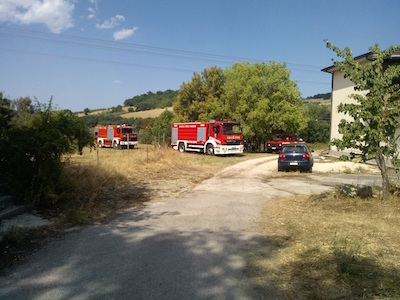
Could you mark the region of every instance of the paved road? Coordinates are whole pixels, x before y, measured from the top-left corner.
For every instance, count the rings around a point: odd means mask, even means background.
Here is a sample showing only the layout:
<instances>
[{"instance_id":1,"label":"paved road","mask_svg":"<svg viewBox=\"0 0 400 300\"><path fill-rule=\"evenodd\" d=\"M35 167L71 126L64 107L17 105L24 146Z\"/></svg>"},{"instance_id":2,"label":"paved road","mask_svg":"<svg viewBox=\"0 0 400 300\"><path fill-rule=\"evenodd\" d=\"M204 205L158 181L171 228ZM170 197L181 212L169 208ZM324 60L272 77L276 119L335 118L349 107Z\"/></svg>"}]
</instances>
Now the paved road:
<instances>
[{"instance_id":1,"label":"paved road","mask_svg":"<svg viewBox=\"0 0 400 300\"><path fill-rule=\"evenodd\" d=\"M143 208L133 209L106 225L87 227L81 230L69 233L61 240L55 240L36 253L25 263L0 280L0 299L257 299L261 298L250 281L243 273L246 250L257 246L263 239L261 211L267 200L274 198L294 194L320 193L332 187L325 184L322 175L309 174L285 178L276 172L276 156L244 162L226 169L212 178L204 182L188 193L150 202ZM271 286L271 295L279 296L279 292Z\"/></svg>"}]
</instances>

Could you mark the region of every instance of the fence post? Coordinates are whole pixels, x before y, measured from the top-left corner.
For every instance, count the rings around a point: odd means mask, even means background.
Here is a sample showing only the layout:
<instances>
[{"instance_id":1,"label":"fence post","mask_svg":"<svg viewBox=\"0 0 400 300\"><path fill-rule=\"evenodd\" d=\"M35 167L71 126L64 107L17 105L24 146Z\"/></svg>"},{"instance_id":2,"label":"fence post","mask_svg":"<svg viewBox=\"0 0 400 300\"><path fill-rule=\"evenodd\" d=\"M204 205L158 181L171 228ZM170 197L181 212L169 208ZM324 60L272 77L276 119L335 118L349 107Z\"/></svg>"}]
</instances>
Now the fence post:
<instances>
[{"instance_id":1,"label":"fence post","mask_svg":"<svg viewBox=\"0 0 400 300\"><path fill-rule=\"evenodd\" d=\"M96 145L97 162L97 167L99 167L99 151L98 142Z\"/></svg>"}]
</instances>

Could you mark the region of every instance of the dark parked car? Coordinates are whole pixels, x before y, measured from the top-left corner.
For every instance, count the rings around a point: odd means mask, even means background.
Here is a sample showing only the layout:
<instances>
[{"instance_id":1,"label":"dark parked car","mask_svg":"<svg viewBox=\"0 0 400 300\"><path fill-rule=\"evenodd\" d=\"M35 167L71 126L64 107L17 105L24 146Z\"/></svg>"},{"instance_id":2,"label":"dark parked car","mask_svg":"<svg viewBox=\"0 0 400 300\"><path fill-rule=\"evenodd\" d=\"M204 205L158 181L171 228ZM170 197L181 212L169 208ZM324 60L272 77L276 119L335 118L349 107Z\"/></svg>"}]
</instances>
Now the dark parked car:
<instances>
[{"instance_id":1,"label":"dark parked car","mask_svg":"<svg viewBox=\"0 0 400 300\"><path fill-rule=\"evenodd\" d=\"M303 171L312 172L313 163L313 159L312 152L305 143L296 143L294 144L286 144L283 148L279 155L278 162L278 171L291 170L298 170Z\"/></svg>"}]
</instances>

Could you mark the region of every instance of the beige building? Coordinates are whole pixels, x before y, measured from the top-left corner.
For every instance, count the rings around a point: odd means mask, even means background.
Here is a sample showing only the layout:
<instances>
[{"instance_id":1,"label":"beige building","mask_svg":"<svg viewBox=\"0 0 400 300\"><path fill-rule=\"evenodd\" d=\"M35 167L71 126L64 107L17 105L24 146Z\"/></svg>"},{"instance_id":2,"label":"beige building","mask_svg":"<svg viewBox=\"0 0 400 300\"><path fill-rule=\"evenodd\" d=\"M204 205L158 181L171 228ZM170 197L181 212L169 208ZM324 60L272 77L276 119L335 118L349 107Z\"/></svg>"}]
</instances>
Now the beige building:
<instances>
[{"instance_id":1,"label":"beige building","mask_svg":"<svg viewBox=\"0 0 400 300\"><path fill-rule=\"evenodd\" d=\"M338 131L338 125L342 119L351 120L351 117L342 113L338 113L337 108L340 103L351 103L356 101L348 96L358 93L361 94L364 92L354 90L354 83L348 79L344 78L344 74L340 72L338 67L332 66L326 68L322 69L323 72L332 73L332 90L331 101L332 105L331 114L330 140L335 139L341 139L342 135ZM374 54L370 52L354 58L357 61L361 64L366 64L374 60ZM336 156L347 155L351 152L358 152L353 149L346 149L342 152L337 150L336 146L330 146L329 154ZM395 52L392 57L389 63L399 63L400 56L400 52Z\"/></svg>"}]
</instances>

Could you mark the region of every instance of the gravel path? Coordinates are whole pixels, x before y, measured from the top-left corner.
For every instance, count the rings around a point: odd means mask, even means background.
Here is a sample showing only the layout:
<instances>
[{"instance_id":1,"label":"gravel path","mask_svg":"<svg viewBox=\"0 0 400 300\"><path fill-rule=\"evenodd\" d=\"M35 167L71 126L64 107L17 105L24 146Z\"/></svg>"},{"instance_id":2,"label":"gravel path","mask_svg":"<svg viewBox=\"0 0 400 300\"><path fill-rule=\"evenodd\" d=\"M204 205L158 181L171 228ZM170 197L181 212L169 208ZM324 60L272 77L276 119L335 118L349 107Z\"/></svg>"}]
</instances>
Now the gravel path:
<instances>
[{"instance_id":1,"label":"gravel path","mask_svg":"<svg viewBox=\"0 0 400 300\"><path fill-rule=\"evenodd\" d=\"M150 201L144 208L132 209L106 225L88 227L68 234L61 240L55 240L36 253L25 263L0 280L0 299L257 299L261 298L243 271L246 264L245 258L246 251L257 246L263 239L261 212L267 200L274 198L292 195L318 193L331 189L332 187L311 177L322 178L317 174L308 174L304 176L287 176L276 171L276 155L268 157L247 161L225 169L212 178L203 182L192 191L172 197ZM279 297L278 292L271 288L271 298Z\"/></svg>"}]
</instances>

